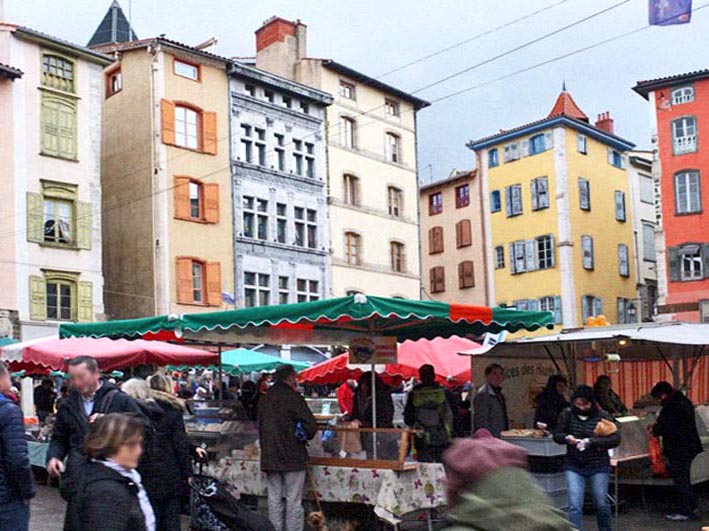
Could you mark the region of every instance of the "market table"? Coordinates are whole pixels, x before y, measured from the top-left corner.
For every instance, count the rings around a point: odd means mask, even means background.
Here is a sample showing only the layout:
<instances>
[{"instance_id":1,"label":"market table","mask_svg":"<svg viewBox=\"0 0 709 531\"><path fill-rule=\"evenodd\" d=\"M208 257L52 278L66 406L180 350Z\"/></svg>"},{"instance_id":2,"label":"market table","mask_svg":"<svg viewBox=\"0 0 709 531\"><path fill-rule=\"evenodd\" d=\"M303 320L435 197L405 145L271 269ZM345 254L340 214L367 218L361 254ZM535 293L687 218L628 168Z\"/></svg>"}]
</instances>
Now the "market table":
<instances>
[{"instance_id":1,"label":"market table","mask_svg":"<svg viewBox=\"0 0 709 531\"><path fill-rule=\"evenodd\" d=\"M434 463L420 463L416 468L400 472L384 469L370 469L334 466L311 466L312 475L321 501L356 503L373 506L375 514L380 518L394 525L399 524L403 515L419 510L428 510L442 507L446 505L445 488L445 472L442 464ZM235 496L244 495L267 496L265 474L261 474L259 462L228 458L223 458L217 462L211 464L203 471L208 475L224 482ZM306 491L311 490L306 485ZM306 497L312 496L307 492Z\"/></svg>"}]
</instances>

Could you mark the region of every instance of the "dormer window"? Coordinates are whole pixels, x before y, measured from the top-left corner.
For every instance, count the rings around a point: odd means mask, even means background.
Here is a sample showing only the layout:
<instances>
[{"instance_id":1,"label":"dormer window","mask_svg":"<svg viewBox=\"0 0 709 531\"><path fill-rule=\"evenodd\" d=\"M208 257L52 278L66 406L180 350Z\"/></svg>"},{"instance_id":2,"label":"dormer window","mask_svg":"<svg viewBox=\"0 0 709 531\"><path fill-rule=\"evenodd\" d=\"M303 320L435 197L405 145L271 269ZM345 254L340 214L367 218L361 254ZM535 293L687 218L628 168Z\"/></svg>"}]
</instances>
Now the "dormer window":
<instances>
[{"instance_id":1,"label":"dormer window","mask_svg":"<svg viewBox=\"0 0 709 531\"><path fill-rule=\"evenodd\" d=\"M672 105L677 105L694 101L694 86L685 86L676 88L671 91L671 99Z\"/></svg>"}]
</instances>

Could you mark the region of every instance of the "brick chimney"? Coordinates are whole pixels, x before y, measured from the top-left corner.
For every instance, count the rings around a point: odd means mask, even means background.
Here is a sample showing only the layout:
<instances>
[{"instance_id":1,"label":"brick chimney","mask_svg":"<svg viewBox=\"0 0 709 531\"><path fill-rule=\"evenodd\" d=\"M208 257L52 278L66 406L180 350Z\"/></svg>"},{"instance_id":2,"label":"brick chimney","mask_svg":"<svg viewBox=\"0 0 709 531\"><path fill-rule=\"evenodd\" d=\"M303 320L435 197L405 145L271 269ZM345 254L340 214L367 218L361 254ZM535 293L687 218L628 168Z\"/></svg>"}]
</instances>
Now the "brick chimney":
<instances>
[{"instance_id":1,"label":"brick chimney","mask_svg":"<svg viewBox=\"0 0 709 531\"><path fill-rule=\"evenodd\" d=\"M595 127L610 134L614 134L614 121L611 117L610 112L605 112L598 115Z\"/></svg>"},{"instance_id":2,"label":"brick chimney","mask_svg":"<svg viewBox=\"0 0 709 531\"><path fill-rule=\"evenodd\" d=\"M256 32L256 66L260 68L290 79L295 79L295 68L300 59L306 57L307 33L307 26L298 20L291 21L274 16L264 22L262 26Z\"/></svg>"}]
</instances>

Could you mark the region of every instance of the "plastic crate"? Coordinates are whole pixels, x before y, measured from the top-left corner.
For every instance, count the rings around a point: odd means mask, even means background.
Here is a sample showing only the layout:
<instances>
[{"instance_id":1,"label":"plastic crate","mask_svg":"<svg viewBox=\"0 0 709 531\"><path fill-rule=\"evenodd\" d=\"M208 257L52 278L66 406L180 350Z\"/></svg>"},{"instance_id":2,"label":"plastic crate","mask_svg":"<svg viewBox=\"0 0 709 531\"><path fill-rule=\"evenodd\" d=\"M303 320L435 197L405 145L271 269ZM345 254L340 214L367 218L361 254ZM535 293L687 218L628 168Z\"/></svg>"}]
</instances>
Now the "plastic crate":
<instances>
[{"instance_id":1,"label":"plastic crate","mask_svg":"<svg viewBox=\"0 0 709 531\"><path fill-rule=\"evenodd\" d=\"M544 492L551 493L562 490L566 491L567 488L565 474L564 472L558 472L556 473L534 473L533 475L541 487Z\"/></svg>"}]
</instances>

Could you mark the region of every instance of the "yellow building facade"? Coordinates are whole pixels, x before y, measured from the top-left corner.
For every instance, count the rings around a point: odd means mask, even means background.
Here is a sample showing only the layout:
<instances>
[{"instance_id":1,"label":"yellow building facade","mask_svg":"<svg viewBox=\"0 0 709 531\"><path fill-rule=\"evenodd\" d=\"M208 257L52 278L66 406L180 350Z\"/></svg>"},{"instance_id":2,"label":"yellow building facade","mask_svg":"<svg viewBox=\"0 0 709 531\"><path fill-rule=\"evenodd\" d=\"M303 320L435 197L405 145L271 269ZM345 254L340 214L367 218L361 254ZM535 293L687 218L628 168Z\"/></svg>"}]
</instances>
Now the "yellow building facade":
<instances>
[{"instance_id":1,"label":"yellow building facade","mask_svg":"<svg viewBox=\"0 0 709 531\"><path fill-rule=\"evenodd\" d=\"M487 264L488 286L491 302L524 308L554 311L556 323L566 328L582 326L590 316L605 315L610 323L635 322L637 298L635 247L628 173L626 168L627 154L634 144L614 135L612 118L604 113L593 126L565 89L560 95L551 113L544 119L468 143L475 152L483 189L484 229L488 260Z\"/></svg>"}]
</instances>

